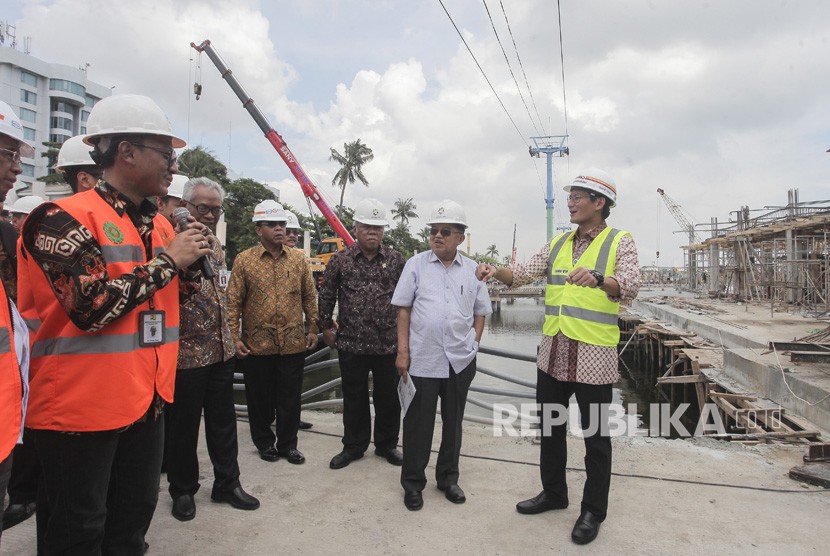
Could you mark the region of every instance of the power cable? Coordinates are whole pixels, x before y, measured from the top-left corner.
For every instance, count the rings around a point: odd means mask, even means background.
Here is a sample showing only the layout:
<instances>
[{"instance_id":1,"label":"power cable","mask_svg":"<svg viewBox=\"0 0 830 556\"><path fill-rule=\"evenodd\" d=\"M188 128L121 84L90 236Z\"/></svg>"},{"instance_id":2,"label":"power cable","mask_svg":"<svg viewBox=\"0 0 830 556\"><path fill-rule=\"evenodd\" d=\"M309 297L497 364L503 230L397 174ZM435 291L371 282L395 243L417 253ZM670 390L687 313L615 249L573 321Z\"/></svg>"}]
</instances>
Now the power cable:
<instances>
[{"instance_id":1,"label":"power cable","mask_svg":"<svg viewBox=\"0 0 830 556\"><path fill-rule=\"evenodd\" d=\"M533 119L519 85L505 50L501 41L490 12L485 0L482 0L496 38L508 67L511 76L517 88L518 93L533 127L537 135L541 135L537 126Z\"/></svg>"},{"instance_id":2,"label":"power cable","mask_svg":"<svg viewBox=\"0 0 830 556\"><path fill-rule=\"evenodd\" d=\"M565 82L564 57L562 31L561 13L560 0L557 0L558 23L559 31L560 56L561 66L563 101L563 106L565 126L565 134L568 135L568 121L567 112L566 91Z\"/></svg>"},{"instance_id":3,"label":"power cable","mask_svg":"<svg viewBox=\"0 0 830 556\"><path fill-rule=\"evenodd\" d=\"M499 0L500 5L504 16L507 28L513 44L515 53L525 81L527 89L536 113L537 118L539 121L544 133L544 127L542 119L537 108L533 94L525 71L516 44L502 0Z\"/></svg>"},{"instance_id":4,"label":"power cable","mask_svg":"<svg viewBox=\"0 0 830 556\"><path fill-rule=\"evenodd\" d=\"M525 139L524 135L520 130L504 104L481 66L462 34L443 2L443 0L438 0L450 21L473 59L481 73L490 87L504 111L516 130L525 146L529 148L530 146Z\"/></svg>"},{"instance_id":5,"label":"power cable","mask_svg":"<svg viewBox=\"0 0 830 556\"><path fill-rule=\"evenodd\" d=\"M814 490L800 489L789 489L765 487L727 483L719 483L687 479L664 477L652 475L615 472L611 471L612 476L676 483L755 491L778 493L808 494L819 493L830 493L830 489L822 489L818 488ZM473 460L490 461L500 463L514 464L533 467L538 467L539 463L489 456L483 456L461 453L460 457ZM307 430L302 433L312 434L341 439L341 435L315 430ZM585 468L573 467L568 466L565 470L573 472L585 472ZM247 421L247 419L237 417L238 421ZM433 448L432 453L438 453Z\"/></svg>"}]
</instances>

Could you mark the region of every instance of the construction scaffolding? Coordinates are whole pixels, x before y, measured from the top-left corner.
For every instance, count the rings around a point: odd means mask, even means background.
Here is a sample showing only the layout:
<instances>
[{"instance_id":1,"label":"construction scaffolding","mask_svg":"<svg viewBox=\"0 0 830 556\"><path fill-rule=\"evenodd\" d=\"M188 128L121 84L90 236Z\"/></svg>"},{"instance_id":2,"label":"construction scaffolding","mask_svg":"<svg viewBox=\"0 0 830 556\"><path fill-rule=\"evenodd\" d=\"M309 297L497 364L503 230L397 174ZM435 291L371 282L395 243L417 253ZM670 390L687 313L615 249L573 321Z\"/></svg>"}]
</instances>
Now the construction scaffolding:
<instances>
[{"instance_id":1,"label":"construction scaffolding","mask_svg":"<svg viewBox=\"0 0 830 556\"><path fill-rule=\"evenodd\" d=\"M685 287L713 298L725 298L737 301L769 303L772 311L815 313L826 313L830 311L830 270L827 265L830 254L830 201L799 202L797 189L788 190L788 202L786 206L752 211L746 206L735 212L736 218L725 227L712 218L709 230L712 236L700 243L683 246L687 262ZM750 218L752 212L763 212L758 217Z\"/></svg>"}]
</instances>

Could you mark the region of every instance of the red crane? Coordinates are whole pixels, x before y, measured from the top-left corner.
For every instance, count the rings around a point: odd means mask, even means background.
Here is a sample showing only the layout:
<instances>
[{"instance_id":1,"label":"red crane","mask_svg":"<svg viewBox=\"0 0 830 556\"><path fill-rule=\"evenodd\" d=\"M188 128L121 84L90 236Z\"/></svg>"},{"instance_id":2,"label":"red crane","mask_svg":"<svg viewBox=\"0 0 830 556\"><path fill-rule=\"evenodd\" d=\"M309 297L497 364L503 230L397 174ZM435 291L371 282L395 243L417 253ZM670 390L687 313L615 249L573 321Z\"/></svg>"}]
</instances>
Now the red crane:
<instances>
[{"instance_id":1,"label":"red crane","mask_svg":"<svg viewBox=\"0 0 830 556\"><path fill-rule=\"evenodd\" d=\"M312 182L282 138L271 125L252 99L245 91L228 67L221 58L208 39L199 44L191 43L191 47L200 53L205 52L240 100L243 106L249 113L268 139L299 183L305 196L312 200L337 234L348 245L352 245L354 240L340 220L322 197L318 189ZM201 92L201 85L197 84L193 87L198 99Z\"/></svg>"}]
</instances>

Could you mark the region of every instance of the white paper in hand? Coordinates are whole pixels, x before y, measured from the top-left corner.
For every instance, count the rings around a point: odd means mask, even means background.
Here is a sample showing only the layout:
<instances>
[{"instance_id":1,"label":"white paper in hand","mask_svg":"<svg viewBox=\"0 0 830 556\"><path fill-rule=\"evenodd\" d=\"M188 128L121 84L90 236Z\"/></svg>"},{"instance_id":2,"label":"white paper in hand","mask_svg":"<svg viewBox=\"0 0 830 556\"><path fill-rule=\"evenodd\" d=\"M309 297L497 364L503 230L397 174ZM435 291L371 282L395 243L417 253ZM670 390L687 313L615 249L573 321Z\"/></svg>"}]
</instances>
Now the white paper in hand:
<instances>
[{"instance_id":1,"label":"white paper in hand","mask_svg":"<svg viewBox=\"0 0 830 556\"><path fill-rule=\"evenodd\" d=\"M402 377L398 382L398 392L401 409L401 418L405 417L408 408L414 397L416 392L416 388L411 376L407 376L407 381L405 382Z\"/></svg>"}]
</instances>

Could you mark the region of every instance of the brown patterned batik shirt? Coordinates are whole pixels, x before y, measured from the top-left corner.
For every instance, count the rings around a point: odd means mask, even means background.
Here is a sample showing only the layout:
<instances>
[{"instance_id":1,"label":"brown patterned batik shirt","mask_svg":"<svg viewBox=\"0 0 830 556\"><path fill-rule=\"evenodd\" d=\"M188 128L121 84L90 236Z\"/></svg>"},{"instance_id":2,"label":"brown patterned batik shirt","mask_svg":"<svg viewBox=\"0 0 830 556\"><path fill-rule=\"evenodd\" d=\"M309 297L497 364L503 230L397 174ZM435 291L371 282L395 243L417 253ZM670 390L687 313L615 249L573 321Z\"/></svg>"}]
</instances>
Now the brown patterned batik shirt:
<instances>
[{"instance_id":1,"label":"brown patterned batik shirt","mask_svg":"<svg viewBox=\"0 0 830 556\"><path fill-rule=\"evenodd\" d=\"M309 323L309 333L317 334L317 294L308 261L303 252L292 248L284 248L276 259L260 244L237 255L233 265L228 292L228 314L230 327L234 342L241 339L254 355L294 354L306 351L306 334L303 318Z\"/></svg>"},{"instance_id":2,"label":"brown patterned batik shirt","mask_svg":"<svg viewBox=\"0 0 830 556\"><path fill-rule=\"evenodd\" d=\"M213 244L213 251L209 258L215 277L210 280L202 277L200 290L188 298L181 306L178 369L193 369L229 360L236 354L229 324L227 306L227 285L222 279L223 274L227 272L223 250L216 240Z\"/></svg>"},{"instance_id":3,"label":"brown patterned batik shirt","mask_svg":"<svg viewBox=\"0 0 830 556\"><path fill-rule=\"evenodd\" d=\"M617 353L617 346L599 346L577 341L567 337L561 331L554 336L543 335L537 355L537 367L557 380L571 382L577 382L597 385L615 383L619 377ZM610 275L620 284L621 295L618 297L608 296L611 301L624 302L633 300L639 291L640 277L636 247L630 235L625 235L619 241L614 274ZM513 273L513 287L524 285L547 276L550 244L546 245L526 263L513 265L511 269ZM573 242L573 257L576 261L585 251L593 240L607 225L603 222L585 234L575 234Z\"/></svg>"},{"instance_id":4,"label":"brown patterned batik shirt","mask_svg":"<svg viewBox=\"0 0 830 556\"><path fill-rule=\"evenodd\" d=\"M320 329L331 329L334 307L338 306L338 327L336 348L356 354L377 355L395 354L397 337L396 322L397 309L391 305L391 299L405 264L403 256L395 250L382 245L373 260L366 259L356 243L332 257L326 267L319 296Z\"/></svg>"}]
</instances>

